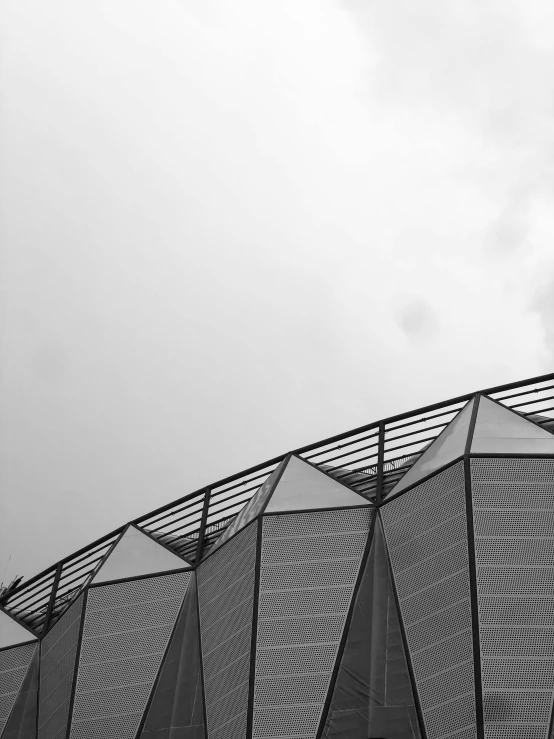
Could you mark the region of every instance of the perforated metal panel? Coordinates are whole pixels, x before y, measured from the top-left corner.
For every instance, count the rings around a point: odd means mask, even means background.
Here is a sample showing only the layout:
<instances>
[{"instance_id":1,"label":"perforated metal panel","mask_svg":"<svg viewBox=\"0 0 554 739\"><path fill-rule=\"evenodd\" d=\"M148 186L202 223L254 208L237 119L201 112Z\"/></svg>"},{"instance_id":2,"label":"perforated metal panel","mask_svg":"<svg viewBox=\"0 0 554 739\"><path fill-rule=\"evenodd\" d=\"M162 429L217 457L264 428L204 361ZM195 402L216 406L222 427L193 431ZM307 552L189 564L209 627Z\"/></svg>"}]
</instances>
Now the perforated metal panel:
<instances>
[{"instance_id":1,"label":"perforated metal panel","mask_svg":"<svg viewBox=\"0 0 554 739\"><path fill-rule=\"evenodd\" d=\"M467 728L449 735L448 739L474 739L475 734L475 730L472 728Z\"/></svg>"},{"instance_id":2,"label":"perforated metal panel","mask_svg":"<svg viewBox=\"0 0 554 739\"><path fill-rule=\"evenodd\" d=\"M438 736L446 737L459 730L460 726L470 727L475 720L475 700L474 691L458 697L454 700L446 702L425 711L425 723L427 730L429 736L437 737ZM473 736L476 736L476 728L473 732Z\"/></svg>"},{"instance_id":3,"label":"perforated metal panel","mask_svg":"<svg viewBox=\"0 0 554 739\"><path fill-rule=\"evenodd\" d=\"M345 622L367 540L371 517L370 510L342 510L264 517L263 527L256 661L253 730L254 739L277 737L302 737L312 739L316 734Z\"/></svg>"},{"instance_id":4,"label":"perforated metal panel","mask_svg":"<svg viewBox=\"0 0 554 739\"><path fill-rule=\"evenodd\" d=\"M544 730L542 726L538 725L527 725L520 723L516 725L502 724L489 724L485 726L485 739L543 739L544 735Z\"/></svg>"},{"instance_id":5,"label":"perforated metal panel","mask_svg":"<svg viewBox=\"0 0 554 739\"><path fill-rule=\"evenodd\" d=\"M113 584L89 589L85 617L70 735L71 739L134 739L143 713L184 597L191 575L189 571L169 575Z\"/></svg>"},{"instance_id":6,"label":"perforated metal panel","mask_svg":"<svg viewBox=\"0 0 554 739\"><path fill-rule=\"evenodd\" d=\"M1 735L10 714L34 653L37 648L36 644L21 645L0 651L0 735Z\"/></svg>"},{"instance_id":7,"label":"perforated metal panel","mask_svg":"<svg viewBox=\"0 0 554 739\"><path fill-rule=\"evenodd\" d=\"M41 648L39 702L38 739L60 739L65 736L68 724L71 693L76 665L78 641L83 607L83 596L81 595L42 640Z\"/></svg>"},{"instance_id":8,"label":"perforated metal panel","mask_svg":"<svg viewBox=\"0 0 554 739\"><path fill-rule=\"evenodd\" d=\"M456 734L462 739L476 739L476 726L467 526L463 464L459 463L382 507L381 512L418 692L424 718L428 739L439 739Z\"/></svg>"},{"instance_id":9,"label":"perforated metal panel","mask_svg":"<svg viewBox=\"0 0 554 739\"><path fill-rule=\"evenodd\" d=\"M489 739L547 739L554 682L554 460L508 459L472 459L472 488L475 526L475 540L484 700L485 736Z\"/></svg>"},{"instance_id":10,"label":"perforated metal panel","mask_svg":"<svg viewBox=\"0 0 554 739\"><path fill-rule=\"evenodd\" d=\"M246 717L248 705L256 552L257 522L253 522L247 528L230 540L200 565L197 571L200 621L208 734L210 739L244 739L246 732Z\"/></svg>"},{"instance_id":11,"label":"perforated metal panel","mask_svg":"<svg viewBox=\"0 0 554 739\"><path fill-rule=\"evenodd\" d=\"M219 728L209 733L210 739L242 739L246 735L247 723L247 712L245 710L236 717Z\"/></svg>"}]
</instances>

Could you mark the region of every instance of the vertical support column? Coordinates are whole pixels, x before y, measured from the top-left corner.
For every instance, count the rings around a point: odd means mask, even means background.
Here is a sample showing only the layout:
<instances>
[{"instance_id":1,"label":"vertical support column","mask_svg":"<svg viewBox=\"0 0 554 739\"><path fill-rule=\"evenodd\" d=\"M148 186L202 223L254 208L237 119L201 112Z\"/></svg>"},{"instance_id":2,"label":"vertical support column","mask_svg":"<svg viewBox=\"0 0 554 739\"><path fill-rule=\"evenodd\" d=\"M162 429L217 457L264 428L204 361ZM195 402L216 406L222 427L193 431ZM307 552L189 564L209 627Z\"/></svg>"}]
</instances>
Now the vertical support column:
<instances>
[{"instance_id":1,"label":"vertical support column","mask_svg":"<svg viewBox=\"0 0 554 739\"><path fill-rule=\"evenodd\" d=\"M249 686L249 690L247 714L247 726L246 735L247 739L252 736L255 686L256 660L258 629L259 595L260 589L260 580L263 528L263 517L259 516L257 523L255 571L254 578L254 590L252 624Z\"/></svg>"},{"instance_id":2,"label":"vertical support column","mask_svg":"<svg viewBox=\"0 0 554 739\"><path fill-rule=\"evenodd\" d=\"M205 488L203 508L199 532L197 548L195 558L195 565L199 564L202 554L204 543L206 525L211 494L211 488Z\"/></svg>"},{"instance_id":3,"label":"vertical support column","mask_svg":"<svg viewBox=\"0 0 554 739\"><path fill-rule=\"evenodd\" d=\"M51 619L57 593L59 582L61 577L62 569L62 564L58 563L53 581L52 588L49 601L41 634L43 635L47 632Z\"/></svg>"},{"instance_id":4,"label":"vertical support column","mask_svg":"<svg viewBox=\"0 0 554 739\"><path fill-rule=\"evenodd\" d=\"M380 420L378 430L378 449L377 468L376 491L376 498L375 503L378 507L382 501L384 474L384 463L385 441L385 422Z\"/></svg>"},{"instance_id":5,"label":"vertical support column","mask_svg":"<svg viewBox=\"0 0 554 739\"><path fill-rule=\"evenodd\" d=\"M484 739L484 716L481 665L478 599L474 536L473 513L473 503L471 481L471 471L470 452L479 406L480 394L476 394L472 411L472 415L468 432L464 456L464 472L466 507L470 589L471 605L475 691L477 739Z\"/></svg>"}]
</instances>

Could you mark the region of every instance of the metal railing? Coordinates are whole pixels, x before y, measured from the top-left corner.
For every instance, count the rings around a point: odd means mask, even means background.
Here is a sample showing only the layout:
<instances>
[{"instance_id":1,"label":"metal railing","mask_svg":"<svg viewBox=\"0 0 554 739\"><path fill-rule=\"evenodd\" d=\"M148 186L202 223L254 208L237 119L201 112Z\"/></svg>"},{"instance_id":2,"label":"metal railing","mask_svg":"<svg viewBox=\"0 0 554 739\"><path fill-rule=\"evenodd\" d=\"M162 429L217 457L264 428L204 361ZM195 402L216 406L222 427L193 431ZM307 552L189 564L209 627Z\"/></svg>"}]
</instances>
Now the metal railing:
<instances>
[{"instance_id":1,"label":"metal railing","mask_svg":"<svg viewBox=\"0 0 554 739\"><path fill-rule=\"evenodd\" d=\"M382 420L298 449L293 452L353 489L377 505L468 401L474 396L476 392ZM131 522L160 541L183 558L183 566L198 564L203 553L218 537L284 458L285 454L187 495ZM124 525L1 596L0 607L40 635L46 632L90 581L124 530ZM554 373L481 391L551 431L554 429Z\"/></svg>"}]
</instances>

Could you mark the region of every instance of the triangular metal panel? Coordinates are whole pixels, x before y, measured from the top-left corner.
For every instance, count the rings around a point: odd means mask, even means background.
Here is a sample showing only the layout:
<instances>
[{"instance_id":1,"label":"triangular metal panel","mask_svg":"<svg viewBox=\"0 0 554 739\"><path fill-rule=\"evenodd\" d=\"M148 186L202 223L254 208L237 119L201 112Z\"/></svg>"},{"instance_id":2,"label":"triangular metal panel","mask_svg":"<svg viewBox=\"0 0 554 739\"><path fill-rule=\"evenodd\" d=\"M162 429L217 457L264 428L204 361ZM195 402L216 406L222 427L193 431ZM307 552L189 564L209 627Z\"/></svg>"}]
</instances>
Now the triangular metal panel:
<instances>
[{"instance_id":1,"label":"triangular metal panel","mask_svg":"<svg viewBox=\"0 0 554 739\"><path fill-rule=\"evenodd\" d=\"M286 464L286 458L278 466L269 476L250 500L245 506L237 515L221 535L207 551L205 557L212 553L223 544L248 525L265 509L267 503L270 498Z\"/></svg>"},{"instance_id":2,"label":"triangular metal panel","mask_svg":"<svg viewBox=\"0 0 554 739\"><path fill-rule=\"evenodd\" d=\"M127 578L145 576L186 567L187 563L182 559L133 526L129 526L100 569L93 579L94 584Z\"/></svg>"},{"instance_id":3,"label":"triangular metal panel","mask_svg":"<svg viewBox=\"0 0 554 739\"><path fill-rule=\"evenodd\" d=\"M466 502L467 497L464 461L460 461L385 504L380 508L402 622L427 739L458 735L477 739L478 703L475 680L474 621L470 551Z\"/></svg>"},{"instance_id":4,"label":"triangular metal panel","mask_svg":"<svg viewBox=\"0 0 554 739\"><path fill-rule=\"evenodd\" d=\"M37 644L26 644L28 645L17 646L0 651L0 737L7 722L17 697L18 693L26 675L31 661L37 650Z\"/></svg>"},{"instance_id":5,"label":"triangular metal panel","mask_svg":"<svg viewBox=\"0 0 554 739\"><path fill-rule=\"evenodd\" d=\"M482 395L480 400L471 447L471 453L528 454L554 454L554 435L534 423L530 422L515 412Z\"/></svg>"},{"instance_id":6,"label":"triangular metal panel","mask_svg":"<svg viewBox=\"0 0 554 739\"><path fill-rule=\"evenodd\" d=\"M39 739L52 739L65 736L69 722L71 698L78 655L85 594L82 594L48 632L41 642L39 688L38 731Z\"/></svg>"},{"instance_id":7,"label":"triangular metal panel","mask_svg":"<svg viewBox=\"0 0 554 739\"><path fill-rule=\"evenodd\" d=\"M265 513L288 512L299 510L344 508L364 505L368 503L367 499L360 495L296 456L292 455L265 509Z\"/></svg>"},{"instance_id":8,"label":"triangular metal panel","mask_svg":"<svg viewBox=\"0 0 554 739\"><path fill-rule=\"evenodd\" d=\"M386 737L392 739L419 739L421 734L395 599L385 542L379 519L377 519L369 555L355 599L350 625L321 739L353 739L364 736Z\"/></svg>"},{"instance_id":9,"label":"triangular metal panel","mask_svg":"<svg viewBox=\"0 0 554 739\"><path fill-rule=\"evenodd\" d=\"M198 595L207 725L209 739L246 738L250 684L252 635L254 620L255 573L258 554L258 535L259 521L255 521L200 564L197 570Z\"/></svg>"},{"instance_id":10,"label":"triangular metal panel","mask_svg":"<svg viewBox=\"0 0 554 739\"><path fill-rule=\"evenodd\" d=\"M37 731L38 696L39 656L39 649L36 645L32 659L10 714L3 733L0 731L1 739L36 739Z\"/></svg>"},{"instance_id":11,"label":"triangular metal panel","mask_svg":"<svg viewBox=\"0 0 554 739\"><path fill-rule=\"evenodd\" d=\"M439 435L416 462L400 480L387 497L389 498L445 466L464 454L469 430L474 400L472 398L458 414Z\"/></svg>"},{"instance_id":12,"label":"triangular metal panel","mask_svg":"<svg viewBox=\"0 0 554 739\"><path fill-rule=\"evenodd\" d=\"M155 686L143 729L140 734L141 739L205 739L204 712L204 699L201 670L197 594L196 584L193 576L187 590L182 608Z\"/></svg>"},{"instance_id":13,"label":"triangular metal panel","mask_svg":"<svg viewBox=\"0 0 554 739\"><path fill-rule=\"evenodd\" d=\"M323 510L264 516L263 523L255 658L256 662L252 725L252 739L262 739L279 736L315 738L319 728L340 646L366 548L374 510L368 507Z\"/></svg>"},{"instance_id":14,"label":"triangular metal panel","mask_svg":"<svg viewBox=\"0 0 554 739\"><path fill-rule=\"evenodd\" d=\"M25 628L3 611L0 611L0 648L14 646L37 638L34 634Z\"/></svg>"},{"instance_id":15,"label":"triangular metal panel","mask_svg":"<svg viewBox=\"0 0 554 739\"><path fill-rule=\"evenodd\" d=\"M71 739L135 739L145 710L192 576L192 572L176 572L147 578L121 581L89 588L79 658L78 676L75 685L70 735Z\"/></svg>"}]
</instances>

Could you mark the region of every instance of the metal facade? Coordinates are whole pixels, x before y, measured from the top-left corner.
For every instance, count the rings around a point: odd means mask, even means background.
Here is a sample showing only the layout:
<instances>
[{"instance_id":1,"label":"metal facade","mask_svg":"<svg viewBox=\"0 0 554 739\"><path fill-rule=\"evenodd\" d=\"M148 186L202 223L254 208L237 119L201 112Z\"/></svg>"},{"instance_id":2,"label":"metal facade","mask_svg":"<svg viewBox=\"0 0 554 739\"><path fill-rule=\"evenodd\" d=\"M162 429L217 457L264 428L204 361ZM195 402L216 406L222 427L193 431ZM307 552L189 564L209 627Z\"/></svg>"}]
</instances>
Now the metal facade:
<instances>
[{"instance_id":1,"label":"metal facade","mask_svg":"<svg viewBox=\"0 0 554 739\"><path fill-rule=\"evenodd\" d=\"M485 730L486 739L510 739L517 736L532 739L547 739L551 714L554 680L554 460L496 459L473 459L471 465L481 648Z\"/></svg>"},{"instance_id":2,"label":"metal facade","mask_svg":"<svg viewBox=\"0 0 554 739\"><path fill-rule=\"evenodd\" d=\"M471 604L464 469L460 462L383 507L382 514L396 586L428 739L443 739L457 729L464 729L468 736L476 737L476 724Z\"/></svg>"},{"instance_id":3,"label":"metal facade","mask_svg":"<svg viewBox=\"0 0 554 739\"><path fill-rule=\"evenodd\" d=\"M62 739L66 735L70 711L73 681L76 666L79 637L83 607L84 596L82 595L55 625L42 641L41 646L40 679L38 725L38 739Z\"/></svg>"},{"instance_id":4,"label":"metal facade","mask_svg":"<svg viewBox=\"0 0 554 739\"><path fill-rule=\"evenodd\" d=\"M229 739L243 739L246 735L250 674L257 538L257 523L252 523L198 567L198 593L207 723L210 737Z\"/></svg>"},{"instance_id":5,"label":"metal facade","mask_svg":"<svg viewBox=\"0 0 554 739\"><path fill-rule=\"evenodd\" d=\"M99 736L109 739L134 739L159 669L191 576L188 571L174 574L122 582L89 588L87 599L72 717L71 739L95 739Z\"/></svg>"},{"instance_id":6,"label":"metal facade","mask_svg":"<svg viewBox=\"0 0 554 739\"><path fill-rule=\"evenodd\" d=\"M322 511L314 513L266 516L263 523L254 699L253 738L299 736L315 739L359 571L369 532L371 513L368 509Z\"/></svg>"},{"instance_id":7,"label":"metal facade","mask_svg":"<svg viewBox=\"0 0 554 739\"><path fill-rule=\"evenodd\" d=\"M22 646L0 651L0 736L1 736L10 714L34 654L37 648L36 643Z\"/></svg>"},{"instance_id":8,"label":"metal facade","mask_svg":"<svg viewBox=\"0 0 554 739\"><path fill-rule=\"evenodd\" d=\"M423 739L552 739L553 729L554 670L554 452L554 374L462 397L374 423L277 458L187 496L132 523L145 546L110 577L108 563L126 527L120 528L0 597L0 680L0 739L283 739L405 739L406 735Z\"/></svg>"}]
</instances>

